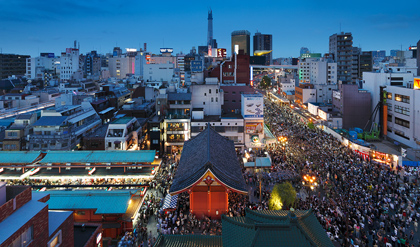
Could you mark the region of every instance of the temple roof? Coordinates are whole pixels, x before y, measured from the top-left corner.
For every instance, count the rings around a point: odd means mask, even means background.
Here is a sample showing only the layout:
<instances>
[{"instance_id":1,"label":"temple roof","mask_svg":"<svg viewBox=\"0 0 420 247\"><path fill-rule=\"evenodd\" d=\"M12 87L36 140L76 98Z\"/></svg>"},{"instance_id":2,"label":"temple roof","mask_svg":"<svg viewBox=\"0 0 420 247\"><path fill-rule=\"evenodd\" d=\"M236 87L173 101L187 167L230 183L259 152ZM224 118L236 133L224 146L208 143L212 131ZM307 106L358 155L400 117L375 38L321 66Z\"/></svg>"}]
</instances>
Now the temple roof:
<instances>
[{"instance_id":1,"label":"temple roof","mask_svg":"<svg viewBox=\"0 0 420 247\"><path fill-rule=\"evenodd\" d=\"M210 247L216 247L220 246L235 247L264 247L268 246L289 247L335 247L311 210L296 210L293 214L286 210L271 210L255 211L246 209L246 217L232 217L222 216L222 236L182 235L160 235L154 246L159 247L195 246Z\"/></svg>"},{"instance_id":2,"label":"temple roof","mask_svg":"<svg viewBox=\"0 0 420 247\"><path fill-rule=\"evenodd\" d=\"M246 217L231 217L222 216L223 231L222 232L223 246L271 246L304 247L321 246L325 247L334 246L331 241L311 210L296 210L293 216L290 211L282 210L271 210L255 211L246 209Z\"/></svg>"},{"instance_id":3,"label":"temple roof","mask_svg":"<svg viewBox=\"0 0 420 247\"><path fill-rule=\"evenodd\" d=\"M240 192L247 193L247 191L240 164L238 160L233 141L227 139L219 134L212 127L208 127L195 137L185 142L180 161L172 184L170 190L170 194L175 194L190 187L200 180L204 176L208 170L221 182L230 188Z\"/></svg>"}]
</instances>

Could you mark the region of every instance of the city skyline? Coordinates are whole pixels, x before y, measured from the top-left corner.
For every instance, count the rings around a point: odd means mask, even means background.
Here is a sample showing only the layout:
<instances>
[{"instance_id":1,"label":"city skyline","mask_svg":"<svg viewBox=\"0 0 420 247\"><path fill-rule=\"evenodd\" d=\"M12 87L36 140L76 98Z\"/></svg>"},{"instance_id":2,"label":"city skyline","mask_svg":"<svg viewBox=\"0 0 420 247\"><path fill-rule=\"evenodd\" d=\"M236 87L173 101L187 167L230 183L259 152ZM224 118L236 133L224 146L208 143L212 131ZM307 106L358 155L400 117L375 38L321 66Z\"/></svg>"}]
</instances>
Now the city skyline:
<instances>
[{"instance_id":1,"label":"city skyline","mask_svg":"<svg viewBox=\"0 0 420 247\"><path fill-rule=\"evenodd\" d=\"M3 37L0 47L2 53L10 53L37 56L42 52L54 52L57 56L68 47L73 47L73 40L80 42L81 52L85 54L93 49L101 53L112 52L113 47L130 48L143 48L143 43L147 43L148 51L159 54L159 48L164 47L174 48L174 53L188 53L193 46L206 45L207 33L207 15L210 8L213 12L213 38L217 39L219 48L227 48L227 54L230 54L231 32L237 30L249 30L252 37L257 31L273 35L273 58L284 57L298 57L300 47L308 47L311 52L322 53L328 52L328 39L330 35L341 32L352 32L354 39L353 45L366 50L386 50L388 56L391 49L407 50L410 45L415 45L419 38L414 32L420 23L420 16L408 13L408 9L420 7L419 1L406 1L405 4L395 5L389 8L390 1L370 2L354 1L351 5L337 4L332 1L317 3L308 0L298 5L288 2L283 3L277 2L263 1L256 5L251 2L232 1L228 2L214 1L210 4L186 1L178 6L171 6L171 2L165 0L163 3L126 1L125 3L106 1L92 1L88 2L76 1L65 1L55 2L49 0L40 2L21 0L17 1L3 2L0 12L0 36Z\"/></svg>"}]
</instances>

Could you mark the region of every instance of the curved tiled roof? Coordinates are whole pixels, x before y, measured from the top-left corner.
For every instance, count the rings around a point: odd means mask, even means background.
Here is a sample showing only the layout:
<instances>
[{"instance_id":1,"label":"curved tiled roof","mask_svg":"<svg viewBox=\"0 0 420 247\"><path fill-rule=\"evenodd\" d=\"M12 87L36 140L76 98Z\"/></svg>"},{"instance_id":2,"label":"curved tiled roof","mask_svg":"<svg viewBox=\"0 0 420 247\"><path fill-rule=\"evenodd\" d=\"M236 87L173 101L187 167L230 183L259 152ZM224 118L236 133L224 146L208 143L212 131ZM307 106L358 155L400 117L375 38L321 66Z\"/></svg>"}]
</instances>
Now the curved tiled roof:
<instances>
[{"instance_id":1,"label":"curved tiled roof","mask_svg":"<svg viewBox=\"0 0 420 247\"><path fill-rule=\"evenodd\" d=\"M297 210L294 217L288 210L271 210L255 211L246 209L246 217L235 217L231 218L223 215L222 218L223 229L222 234L223 245L235 247L280 246L295 247L313 247L311 246L333 247L333 244L311 210Z\"/></svg>"},{"instance_id":2,"label":"curved tiled roof","mask_svg":"<svg viewBox=\"0 0 420 247\"><path fill-rule=\"evenodd\" d=\"M216 176L216 178L229 187L240 192L247 193L247 191L240 164L237 157L233 141L227 139L219 134L210 127L208 127L195 137L185 142L179 165L170 189L170 193L176 193L191 186L196 182L209 170Z\"/></svg>"}]
</instances>

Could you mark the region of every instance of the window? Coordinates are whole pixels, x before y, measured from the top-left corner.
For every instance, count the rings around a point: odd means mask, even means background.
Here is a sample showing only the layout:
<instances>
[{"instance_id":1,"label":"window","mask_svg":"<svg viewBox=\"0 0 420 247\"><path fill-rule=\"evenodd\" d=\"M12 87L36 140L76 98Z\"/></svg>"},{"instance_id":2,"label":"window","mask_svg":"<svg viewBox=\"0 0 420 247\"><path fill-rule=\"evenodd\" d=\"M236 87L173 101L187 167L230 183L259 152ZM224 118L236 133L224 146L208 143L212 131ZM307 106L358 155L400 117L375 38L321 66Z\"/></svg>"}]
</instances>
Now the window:
<instances>
[{"instance_id":1,"label":"window","mask_svg":"<svg viewBox=\"0 0 420 247\"><path fill-rule=\"evenodd\" d=\"M214 102L214 98L212 96L211 101L212 102Z\"/></svg>"},{"instance_id":2,"label":"window","mask_svg":"<svg viewBox=\"0 0 420 247\"><path fill-rule=\"evenodd\" d=\"M393 107L395 107L394 110L397 114L398 113L409 116L410 114L410 109L408 107L404 107L396 105Z\"/></svg>"},{"instance_id":3,"label":"window","mask_svg":"<svg viewBox=\"0 0 420 247\"><path fill-rule=\"evenodd\" d=\"M387 99L393 100L392 99L392 93L388 92L387 95Z\"/></svg>"},{"instance_id":4,"label":"window","mask_svg":"<svg viewBox=\"0 0 420 247\"><path fill-rule=\"evenodd\" d=\"M209 94L211 94L211 89L209 89Z\"/></svg>"},{"instance_id":5,"label":"window","mask_svg":"<svg viewBox=\"0 0 420 247\"><path fill-rule=\"evenodd\" d=\"M159 144L159 140L155 139L152 141L152 144Z\"/></svg>"},{"instance_id":6,"label":"window","mask_svg":"<svg viewBox=\"0 0 420 247\"><path fill-rule=\"evenodd\" d=\"M28 246L33 239L33 226L31 226L23 232L18 238L13 241L13 243L8 247L24 247Z\"/></svg>"},{"instance_id":7,"label":"window","mask_svg":"<svg viewBox=\"0 0 420 247\"><path fill-rule=\"evenodd\" d=\"M62 232L60 229L54 236L48 244L48 247L57 247L61 245L62 243Z\"/></svg>"},{"instance_id":8,"label":"window","mask_svg":"<svg viewBox=\"0 0 420 247\"><path fill-rule=\"evenodd\" d=\"M16 137L18 133L13 131L9 132L6 134L10 137Z\"/></svg>"},{"instance_id":9,"label":"window","mask_svg":"<svg viewBox=\"0 0 420 247\"><path fill-rule=\"evenodd\" d=\"M394 132L396 133L394 134L404 138L408 140L410 140L410 138L406 136L405 135L403 131L395 130Z\"/></svg>"},{"instance_id":10,"label":"window","mask_svg":"<svg viewBox=\"0 0 420 247\"><path fill-rule=\"evenodd\" d=\"M408 96L397 94L395 94L395 101L407 103L410 103L410 97Z\"/></svg>"},{"instance_id":11,"label":"window","mask_svg":"<svg viewBox=\"0 0 420 247\"><path fill-rule=\"evenodd\" d=\"M406 120L395 117L395 123L398 125L408 128L410 128L410 122Z\"/></svg>"},{"instance_id":12,"label":"window","mask_svg":"<svg viewBox=\"0 0 420 247\"><path fill-rule=\"evenodd\" d=\"M218 89L216 89L216 95L218 93Z\"/></svg>"},{"instance_id":13,"label":"window","mask_svg":"<svg viewBox=\"0 0 420 247\"><path fill-rule=\"evenodd\" d=\"M112 147L112 142L108 142L108 146L109 148Z\"/></svg>"},{"instance_id":14,"label":"window","mask_svg":"<svg viewBox=\"0 0 420 247\"><path fill-rule=\"evenodd\" d=\"M218 97L216 97L216 102L218 102Z\"/></svg>"},{"instance_id":15,"label":"window","mask_svg":"<svg viewBox=\"0 0 420 247\"><path fill-rule=\"evenodd\" d=\"M203 105L205 105L205 102L203 102Z\"/></svg>"},{"instance_id":16,"label":"window","mask_svg":"<svg viewBox=\"0 0 420 247\"><path fill-rule=\"evenodd\" d=\"M387 121L392 122L392 116L393 115L389 114L387 116Z\"/></svg>"},{"instance_id":17,"label":"window","mask_svg":"<svg viewBox=\"0 0 420 247\"><path fill-rule=\"evenodd\" d=\"M204 93L204 96L206 96L206 93Z\"/></svg>"}]
</instances>

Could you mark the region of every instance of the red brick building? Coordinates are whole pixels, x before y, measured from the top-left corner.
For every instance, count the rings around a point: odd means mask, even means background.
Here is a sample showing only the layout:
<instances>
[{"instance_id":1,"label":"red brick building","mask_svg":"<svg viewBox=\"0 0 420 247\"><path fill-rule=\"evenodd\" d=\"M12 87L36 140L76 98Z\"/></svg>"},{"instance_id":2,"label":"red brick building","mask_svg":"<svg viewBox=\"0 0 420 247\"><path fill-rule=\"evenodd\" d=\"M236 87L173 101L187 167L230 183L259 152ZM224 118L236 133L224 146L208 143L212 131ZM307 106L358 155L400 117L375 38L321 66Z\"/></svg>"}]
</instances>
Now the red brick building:
<instances>
[{"instance_id":1,"label":"red brick building","mask_svg":"<svg viewBox=\"0 0 420 247\"><path fill-rule=\"evenodd\" d=\"M48 206L45 202L49 199L49 195L35 198L32 197L31 188L28 186L6 186L6 183L0 182L0 246L24 246L33 247L56 246L59 244L63 247L69 247L74 246L73 229L73 221L72 212L54 211L49 211Z\"/></svg>"},{"instance_id":2,"label":"red brick building","mask_svg":"<svg viewBox=\"0 0 420 247\"><path fill-rule=\"evenodd\" d=\"M221 65L216 66L209 70L206 77L214 77L218 78L221 84L234 84L235 64L235 56L232 56L231 61L227 60L221 63ZM236 56L237 61L236 66L236 83L245 83L246 85L250 85L250 55L244 55L242 50L240 54Z\"/></svg>"}]
</instances>

